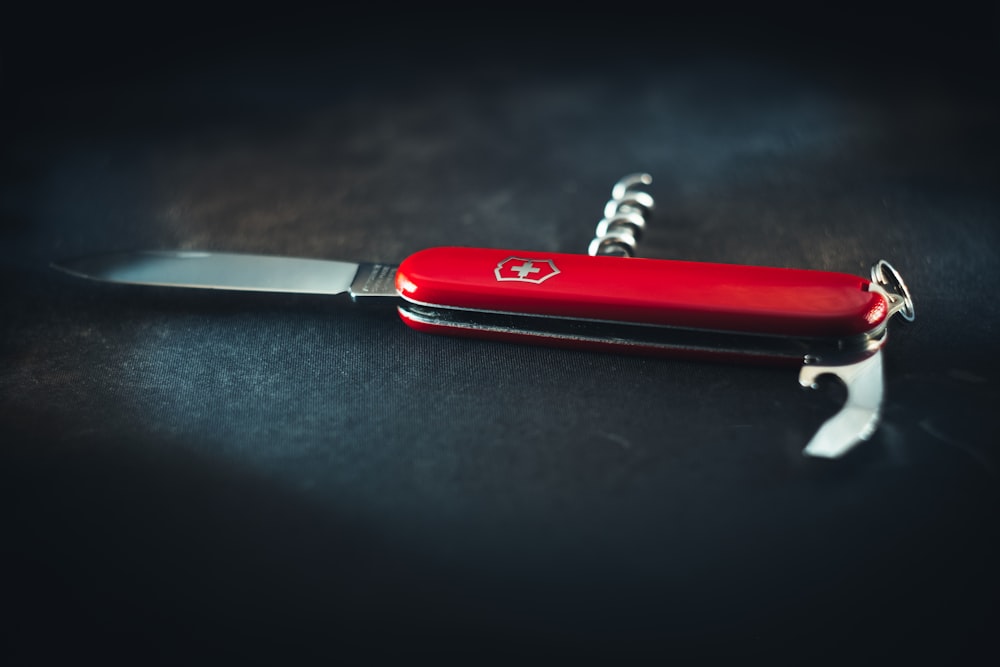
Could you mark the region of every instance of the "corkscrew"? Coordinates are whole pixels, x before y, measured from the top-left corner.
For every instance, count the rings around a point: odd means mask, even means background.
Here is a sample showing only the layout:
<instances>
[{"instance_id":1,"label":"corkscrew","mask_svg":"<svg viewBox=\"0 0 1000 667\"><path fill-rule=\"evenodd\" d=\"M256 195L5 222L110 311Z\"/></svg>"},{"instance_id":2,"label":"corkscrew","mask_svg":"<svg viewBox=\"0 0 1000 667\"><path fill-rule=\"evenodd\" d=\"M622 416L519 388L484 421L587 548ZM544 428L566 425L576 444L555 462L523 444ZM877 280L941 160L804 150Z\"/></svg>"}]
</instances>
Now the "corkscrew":
<instances>
[{"instance_id":1,"label":"corkscrew","mask_svg":"<svg viewBox=\"0 0 1000 667\"><path fill-rule=\"evenodd\" d=\"M595 235L588 248L588 256L599 256L634 257L638 243L641 239L646 227L646 218L651 215L654 208L653 196L638 187L652 184L652 176L646 173L636 173L625 176L613 186L611 199L606 203L603 217L597 224Z\"/></svg>"}]
</instances>

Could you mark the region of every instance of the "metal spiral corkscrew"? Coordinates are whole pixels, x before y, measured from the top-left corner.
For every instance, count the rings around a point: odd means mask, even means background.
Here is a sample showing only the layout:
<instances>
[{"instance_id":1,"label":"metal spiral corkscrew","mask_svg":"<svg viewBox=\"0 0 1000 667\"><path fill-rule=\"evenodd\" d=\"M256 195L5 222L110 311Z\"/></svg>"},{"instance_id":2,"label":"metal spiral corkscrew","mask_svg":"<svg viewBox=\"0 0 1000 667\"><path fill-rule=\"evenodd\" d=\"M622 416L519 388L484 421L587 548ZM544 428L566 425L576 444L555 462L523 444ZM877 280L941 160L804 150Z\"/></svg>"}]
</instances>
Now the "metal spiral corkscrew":
<instances>
[{"instance_id":1,"label":"metal spiral corkscrew","mask_svg":"<svg viewBox=\"0 0 1000 667\"><path fill-rule=\"evenodd\" d=\"M644 172L625 176L613 186L612 197L605 206L604 215L596 227L596 235L589 245L588 255L631 257L635 255L637 245L641 238L646 226L646 218L653 212L654 202L652 196L638 187L652 184L652 177Z\"/></svg>"}]
</instances>

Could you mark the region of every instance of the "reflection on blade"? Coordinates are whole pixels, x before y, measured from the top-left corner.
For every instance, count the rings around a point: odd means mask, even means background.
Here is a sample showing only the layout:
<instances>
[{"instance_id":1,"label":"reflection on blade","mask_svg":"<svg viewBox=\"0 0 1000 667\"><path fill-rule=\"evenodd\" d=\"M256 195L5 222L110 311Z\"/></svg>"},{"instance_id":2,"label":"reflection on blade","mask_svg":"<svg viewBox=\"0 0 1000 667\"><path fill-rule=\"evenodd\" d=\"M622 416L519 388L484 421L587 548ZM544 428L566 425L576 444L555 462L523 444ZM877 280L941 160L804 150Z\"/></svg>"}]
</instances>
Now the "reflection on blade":
<instances>
[{"instance_id":1,"label":"reflection on blade","mask_svg":"<svg viewBox=\"0 0 1000 667\"><path fill-rule=\"evenodd\" d=\"M819 376L826 374L835 375L845 383L848 393L846 403L838 413L825 422L804 450L804 454L817 457L834 458L841 456L858 443L871 437L878 424L883 393L882 353L879 349L873 355L853 364L834 366L806 365L801 369L799 381L803 386L814 387Z\"/></svg>"},{"instance_id":2,"label":"reflection on blade","mask_svg":"<svg viewBox=\"0 0 1000 667\"><path fill-rule=\"evenodd\" d=\"M340 294L348 291L358 271L359 264L347 262L225 253L168 251L164 252L141 252L99 255L60 262L54 267L81 277L120 283L210 289L319 294Z\"/></svg>"}]
</instances>

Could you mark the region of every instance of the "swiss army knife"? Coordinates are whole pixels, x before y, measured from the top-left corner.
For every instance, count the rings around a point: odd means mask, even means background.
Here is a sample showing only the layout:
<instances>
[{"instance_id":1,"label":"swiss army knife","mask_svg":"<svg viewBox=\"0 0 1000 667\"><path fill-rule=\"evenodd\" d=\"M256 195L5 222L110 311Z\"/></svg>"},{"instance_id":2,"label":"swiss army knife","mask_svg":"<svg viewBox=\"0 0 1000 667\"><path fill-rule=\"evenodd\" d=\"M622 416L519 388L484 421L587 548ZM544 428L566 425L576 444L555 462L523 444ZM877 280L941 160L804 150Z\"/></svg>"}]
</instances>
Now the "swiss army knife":
<instances>
[{"instance_id":1,"label":"swiss army knife","mask_svg":"<svg viewBox=\"0 0 1000 667\"><path fill-rule=\"evenodd\" d=\"M821 375L836 375L847 387L846 404L817 431L803 451L810 457L837 458L872 435L878 423L883 392L882 351L892 315L914 320L913 299L898 272L884 259L874 265L869 279L844 273L632 257L654 200L641 187L652 182L648 174L633 174L616 183L587 255L536 251L456 247L427 248L411 255L398 265L193 251L152 251L96 255L60 262L54 266L74 275L119 283L213 289L318 294L348 294L353 302L385 300L395 305L403 322L421 332L602 351L674 356L698 359L800 366L799 382L813 388Z\"/></svg>"}]
</instances>

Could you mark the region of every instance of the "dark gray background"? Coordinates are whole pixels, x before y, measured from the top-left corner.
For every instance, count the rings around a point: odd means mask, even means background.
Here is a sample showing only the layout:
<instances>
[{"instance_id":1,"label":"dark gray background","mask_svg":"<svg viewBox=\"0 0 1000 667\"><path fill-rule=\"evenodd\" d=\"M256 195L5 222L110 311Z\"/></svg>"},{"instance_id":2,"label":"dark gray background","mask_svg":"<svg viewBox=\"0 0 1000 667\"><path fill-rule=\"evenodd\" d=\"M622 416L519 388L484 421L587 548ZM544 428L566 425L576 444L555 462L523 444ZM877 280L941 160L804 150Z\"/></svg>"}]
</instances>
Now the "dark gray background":
<instances>
[{"instance_id":1,"label":"dark gray background","mask_svg":"<svg viewBox=\"0 0 1000 667\"><path fill-rule=\"evenodd\" d=\"M806 12L791 7L661 13L625 6L587 15L484 5L457 13L381 8L241 15L178 7L141 13L13 11L4 25L0 383L3 597L10 650L28 661L64 654L170 661L438 654L478 662L495 656L567 657L777 655L796 662L836 657L957 658L996 648L998 276L997 14L990 10L892 13L823 5ZM795 371L572 352L418 335L390 310L358 310L322 297L196 293L87 283L51 271L50 260L112 249L187 248L395 262L424 247L446 244L583 252L614 180L631 171L650 171L658 208L640 255L865 273L882 257L899 267L915 295L918 320L891 330L883 422L874 439L838 462L807 460L799 451L844 395L835 385L814 393L798 387Z\"/></svg>"}]
</instances>

